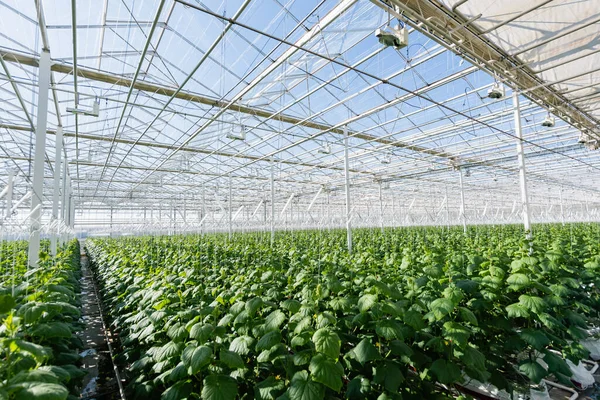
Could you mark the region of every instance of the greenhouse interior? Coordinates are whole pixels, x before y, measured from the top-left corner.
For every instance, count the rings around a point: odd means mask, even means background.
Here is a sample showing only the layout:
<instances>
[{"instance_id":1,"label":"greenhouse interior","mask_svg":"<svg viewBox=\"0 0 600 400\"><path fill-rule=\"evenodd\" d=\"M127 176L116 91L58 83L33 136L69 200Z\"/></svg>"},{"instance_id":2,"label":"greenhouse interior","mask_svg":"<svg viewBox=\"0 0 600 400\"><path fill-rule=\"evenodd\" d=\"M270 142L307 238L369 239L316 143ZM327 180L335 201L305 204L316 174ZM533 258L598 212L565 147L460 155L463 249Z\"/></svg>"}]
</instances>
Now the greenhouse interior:
<instances>
[{"instance_id":1,"label":"greenhouse interior","mask_svg":"<svg viewBox=\"0 0 600 400\"><path fill-rule=\"evenodd\" d=\"M600 0L79 0L0 0L0 400L130 399L279 400L355 399L570 400L600 397Z\"/></svg>"}]
</instances>

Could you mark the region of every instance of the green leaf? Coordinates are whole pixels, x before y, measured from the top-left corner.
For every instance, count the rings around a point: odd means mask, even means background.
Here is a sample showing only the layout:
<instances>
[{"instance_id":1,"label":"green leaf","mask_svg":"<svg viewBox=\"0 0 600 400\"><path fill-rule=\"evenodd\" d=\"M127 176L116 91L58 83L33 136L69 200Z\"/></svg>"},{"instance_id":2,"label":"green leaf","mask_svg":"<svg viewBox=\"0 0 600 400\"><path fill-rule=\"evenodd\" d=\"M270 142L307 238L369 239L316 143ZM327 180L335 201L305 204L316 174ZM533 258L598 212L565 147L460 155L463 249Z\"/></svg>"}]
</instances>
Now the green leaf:
<instances>
[{"instance_id":1,"label":"green leaf","mask_svg":"<svg viewBox=\"0 0 600 400\"><path fill-rule=\"evenodd\" d=\"M547 374L546 370L538 363L536 361L532 361L526 360L519 365L519 370L527 376L533 383L538 384Z\"/></svg>"},{"instance_id":2,"label":"green leaf","mask_svg":"<svg viewBox=\"0 0 600 400\"><path fill-rule=\"evenodd\" d=\"M382 359L377 349L371 342L368 338L364 338L358 345L351 350L351 353L357 361L363 364L369 361Z\"/></svg>"},{"instance_id":3,"label":"green leaf","mask_svg":"<svg viewBox=\"0 0 600 400\"><path fill-rule=\"evenodd\" d=\"M59 384L53 383L29 382L24 382L15 386L22 388L14 393L14 400L65 400L68 395L68 390L63 386Z\"/></svg>"},{"instance_id":4,"label":"green leaf","mask_svg":"<svg viewBox=\"0 0 600 400\"><path fill-rule=\"evenodd\" d=\"M466 366L475 370L485 371L486 369L485 360L485 356L480 352L476 349L468 345L462 352L461 360Z\"/></svg>"},{"instance_id":5,"label":"green leaf","mask_svg":"<svg viewBox=\"0 0 600 400\"><path fill-rule=\"evenodd\" d=\"M190 330L189 334L191 338L197 340L201 344L206 343L210 339L212 335L216 328L211 324L206 324L199 322L192 326Z\"/></svg>"},{"instance_id":6,"label":"green leaf","mask_svg":"<svg viewBox=\"0 0 600 400\"><path fill-rule=\"evenodd\" d=\"M358 308L361 313L363 313L367 311L373 307L373 305L375 305L377 301L377 296L373 294L366 294L362 296L361 296L358 301Z\"/></svg>"},{"instance_id":7,"label":"green leaf","mask_svg":"<svg viewBox=\"0 0 600 400\"><path fill-rule=\"evenodd\" d=\"M417 311L413 310L409 310L407 311L406 311L403 317L403 321L417 331L425 328L426 324L424 320L422 314Z\"/></svg>"},{"instance_id":8,"label":"green leaf","mask_svg":"<svg viewBox=\"0 0 600 400\"><path fill-rule=\"evenodd\" d=\"M55 383L59 383L59 379L57 375L52 372L47 370L35 369L36 370L21 371L11 378L8 383L12 385L13 384L24 382L36 382Z\"/></svg>"},{"instance_id":9,"label":"green leaf","mask_svg":"<svg viewBox=\"0 0 600 400\"><path fill-rule=\"evenodd\" d=\"M325 354L334 360L338 358L340 353L341 341L338 335L329 328L323 328L316 331L312 336L312 340L315 345L316 351Z\"/></svg>"},{"instance_id":10,"label":"green leaf","mask_svg":"<svg viewBox=\"0 0 600 400\"><path fill-rule=\"evenodd\" d=\"M229 347L229 350L234 352L240 355L247 355L251 350L251 348L254 343L254 339L251 337L246 335L242 335L235 338L231 343Z\"/></svg>"},{"instance_id":11,"label":"green leaf","mask_svg":"<svg viewBox=\"0 0 600 400\"><path fill-rule=\"evenodd\" d=\"M443 384L450 384L458 381L461 377L461 371L459 366L451 362L442 359L438 359L433 362L429 370L434 373L438 381Z\"/></svg>"},{"instance_id":12,"label":"green leaf","mask_svg":"<svg viewBox=\"0 0 600 400\"><path fill-rule=\"evenodd\" d=\"M69 338L72 336L72 332L67 324L62 322L52 322L40 324L34 327L31 332L31 336L39 337L47 339L60 338Z\"/></svg>"},{"instance_id":13,"label":"green leaf","mask_svg":"<svg viewBox=\"0 0 600 400\"><path fill-rule=\"evenodd\" d=\"M219 353L219 357L220 361L227 365L228 367L233 369L244 368L244 363L240 355L232 351L221 349Z\"/></svg>"},{"instance_id":14,"label":"green leaf","mask_svg":"<svg viewBox=\"0 0 600 400\"><path fill-rule=\"evenodd\" d=\"M540 313L545 309L546 305L543 299L539 297L535 296L531 296L523 294L519 298L519 302L530 311L536 313Z\"/></svg>"},{"instance_id":15,"label":"green leaf","mask_svg":"<svg viewBox=\"0 0 600 400\"><path fill-rule=\"evenodd\" d=\"M46 305L39 303L31 302L25 304L18 309L17 315L23 318L23 321L27 324L31 324L36 322L42 315L47 309Z\"/></svg>"},{"instance_id":16,"label":"green leaf","mask_svg":"<svg viewBox=\"0 0 600 400\"><path fill-rule=\"evenodd\" d=\"M440 298L431 302L429 306L430 310L432 311L435 318L439 320L443 318L454 310L454 303L450 299L444 298Z\"/></svg>"},{"instance_id":17,"label":"green leaf","mask_svg":"<svg viewBox=\"0 0 600 400\"><path fill-rule=\"evenodd\" d=\"M573 374L567 363L559 356L547 350L543 358L544 362L548 365L548 372L553 373L559 373L563 375L570 376Z\"/></svg>"},{"instance_id":18,"label":"green leaf","mask_svg":"<svg viewBox=\"0 0 600 400\"><path fill-rule=\"evenodd\" d=\"M459 323L450 321L443 324L443 333L445 338L451 341L456 344L462 348L466 346L471 333L466 327Z\"/></svg>"},{"instance_id":19,"label":"green leaf","mask_svg":"<svg viewBox=\"0 0 600 400\"><path fill-rule=\"evenodd\" d=\"M287 318L283 312L279 310L275 310L269 314L266 318L264 326L265 328L265 332L276 330L280 327Z\"/></svg>"},{"instance_id":20,"label":"green leaf","mask_svg":"<svg viewBox=\"0 0 600 400\"><path fill-rule=\"evenodd\" d=\"M179 381L164 391L161 396L161 400L185 400L189 397L192 392L193 388L190 382L184 381Z\"/></svg>"},{"instance_id":21,"label":"green leaf","mask_svg":"<svg viewBox=\"0 0 600 400\"><path fill-rule=\"evenodd\" d=\"M172 340L177 341L183 341L187 338L188 334L187 330L181 324L177 323L172 326L167 330L167 334Z\"/></svg>"},{"instance_id":22,"label":"green leaf","mask_svg":"<svg viewBox=\"0 0 600 400\"><path fill-rule=\"evenodd\" d=\"M397 393L399 387L404 381L404 376L399 366L396 362L390 362L388 361L376 367L374 378L374 382L383 386L386 391L393 393Z\"/></svg>"},{"instance_id":23,"label":"green leaf","mask_svg":"<svg viewBox=\"0 0 600 400\"><path fill-rule=\"evenodd\" d=\"M10 312L16 305L16 303L14 299L11 295L7 294L3 294L5 295L0 295L0 314L6 314Z\"/></svg>"},{"instance_id":24,"label":"green leaf","mask_svg":"<svg viewBox=\"0 0 600 400\"><path fill-rule=\"evenodd\" d=\"M391 342L390 342L389 346L392 354L398 356L405 356L409 357L413 354L413 350L407 345L403 342L399 340L395 340Z\"/></svg>"},{"instance_id":25,"label":"green leaf","mask_svg":"<svg viewBox=\"0 0 600 400\"><path fill-rule=\"evenodd\" d=\"M218 374L208 375L203 382L203 388L201 394L201 398L204 400L235 400L238 393L238 388L235 379L231 378L230 376Z\"/></svg>"},{"instance_id":26,"label":"green leaf","mask_svg":"<svg viewBox=\"0 0 600 400\"><path fill-rule=\"evenodd\" d=\"M250 317L253 317L261 306L264 304L263 299L259 297L255 297L252 299L248 300L245 304L245 309L247 313Z\"/></svg>"},{"instance_id":27,"label":"green leaf","mask_svg":"<svg viewBox=\"0 0 600 400\"><path fill-rule=\"evenodd\" d=\"M477 326L478 322L476 317L474 313L470 310L464 307L459 307L459 311L461 319L466 322L470 323L472 325Z\"/></svg>"},{"instance_id":28,"label":"green leaf","mask_svg":"<svg viewBox=\"0 0 600 400\"><path fill-rule=\"evenodd\" d=\"M255 396L255 400L275 400L281 395L285 388L285 384L283 380L279 380L272 376L269 376L268 378L256 384L254 392Z\"/></svg>"},{"instance_id":29,"label":"green leaf","mask_svg":"<svg viewBox=\"0 0 600 400\"><path fill-rule=\"evenodd\" d=\"M300 310L301 304L299 301L293 299L289 299L287 300L286 300L281 303L281 307L289 311L293 314L297 313Z\"/></svg>"},{"instance_id":30,"label":"green leaf","mask_svg":"<svg viewBox=\"0 0 600 400\"><path fill-rule=\"evenodd\" d=\"M176 342L170 341L162 346L154 353L153 357L155 361L160 362L179 355L184 348L184 344L180 342Z\"/></svg>"},{"instance_id":31,"label":"green leaf","mask_svg":"<svg viewBox=\"0 0 600 400\"><path fill-rule=\"evenodd\" d=\"M264 350L268 350L276 344L281 342L282 338L281 334L279 330L275 330L267 333L261 337L258 341L256 345L256 350L259 351Z\"/></svg>"},{"instance_id":32,"label":"green leaf","mask_svg":"<svg viewBox=\"0 0 600 400\"><path fill-rule=\"evenodd\" d=\"M193 375L197 374L202 368L210 363L213 357L212 349L207 346L198 346L200 347L193 348L193 350L187 354L184 352L185 357L182 356L182 360L184 364L188 369L188 374Z\"/></svg>"},{"instance_id":33,"label":"green leaf","mask_svg":"<svg viewBox=\"0 0 600 400\"><path fill-rule=\"evenodd\" d=\"M532 329L524 329L519 333L519 337L529 344L534 348L538 350L541 350L550 343L549 338L542 332L538 330Z\"/></svg>"},{"instance_id":34,"label":"green leaf","mask_svg":"<svg viewBox=\"0 0 600 400\"><path fill-rule=\"evenodd\" d=\"M11 339L7 344L12 352L18 351L30 354L34 357L37 363L40 364L46 360L51 354L51 350L46 347L20 339Z\"/></svg>"},{"instance_id":35,"label":"green leaf","mask_svg":"<svg viewBox=\"0 0 600 400\"><path fill-rule=\"evenodd\" d=\"M376 328L376 332L379 336L388 340L398 339L403 340L401 325L397 322L393 320L387 319L385 320L381 320L377 322Z\"/></svg>"},{"instance_id":36,"label":"green leaf","mask_svg":"<svg viewBox=\"0 0 600 400\"><path fill-rule=\"evenodd\" d=\"M323 400L325 393L325 389L323 385L310 379L307 371L300 371L295 373L292 379L287 393L290 400Z\"/></svg>"},{"instance_id":37,"label":"green leaf","mask_svg":"<svg viewBox=\"0 0 600 400\"><path fill-rule=\"evenodd\" d=\"M370 380L361 375L359 375L352 379L348 384L345 398L355 400L368 398L368 394L371 390Z\"/></svg>"},{"instance_id":38,"label":"green leaf","mask_svg":"<svg viewBox=\"0 0 600 400\"><path fill-rule=\"evenodd\" d=\"M514 318L518 318L520 317L524 318L528 318L530 314L528 310L523 304L519 303L514 303L509 305L505 308L507 312L508 317Z\"/></svg>"},{"instance_id":39,"label":"green leaf","mask_svg":"<svg viewBox=\"0 0 600 400\"><path fill-rule=\"evenodd\" d=\"M322 354L318 354L312 358L310 362L309 369L312 379L317 382L321 383L335 391L339 392L342 386L342 377L344 373L344 370L340 363L333 361Z\"/></svg>"},{"instance_id":40,"label":"green leaf","mask_svg":"<svg viewBox=\"0 0 600 400\"><path fill-rule=\"evenodd\" d=\"M512 274L507 278L506 282L509 284L509 288L513 290L519 290L527 286L530 282L529 278L525 274L521 273L514 273L516 274Z\"/></svg>"}]
</instances>

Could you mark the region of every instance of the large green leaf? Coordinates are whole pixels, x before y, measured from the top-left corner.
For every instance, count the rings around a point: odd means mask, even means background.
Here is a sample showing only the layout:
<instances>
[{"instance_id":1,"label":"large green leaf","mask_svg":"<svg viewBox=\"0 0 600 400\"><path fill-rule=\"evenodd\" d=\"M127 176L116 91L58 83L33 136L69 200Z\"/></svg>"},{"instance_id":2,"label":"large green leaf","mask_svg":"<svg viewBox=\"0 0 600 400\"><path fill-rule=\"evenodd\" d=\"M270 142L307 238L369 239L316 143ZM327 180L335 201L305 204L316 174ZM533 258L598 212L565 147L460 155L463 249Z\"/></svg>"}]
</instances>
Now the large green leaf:
<instances>
[{"instance_id":1,"label":"large green leaf","mask_svg":"<svg viewBox=\"0 0 600 400\"><path fill-rule=\"evenodd\" d=\"M338 335L329 328L323 328L316 331L313 335L312 340L315 345L316 351L325 354L333 359L337 359L340 353L341 341Z\"/></svg>"},{"instance_id":2,"label":"large green leaf","mask_svg":"<svg viewBox=\"0 0 600 400\"><path fill-rule=\"evenodd\" d=\"M443 324L443 331L444 337L462 348L466 346L471 333L465 326L459 323L450 321Z\"/></svg>"},{"instance_id":3,"label":"large green leaf","mask_svg":"<svg viewBox=\"0 0 600 400\"><path fill-rule=\"evenodd\" d=\"M463 307L459 307L459 312L462 320L471 324L472 325L477 326L478 324L477 318L473 312L467 308Z\"/></svg>"},{"instance_id":4,"label":"large green leaf","mask_svg":"<svg viewBox=\"0 0 600 400\"><path fill-rule=\"evenodd\" d=\"M213 353L211 348L207 346L200 346L195 348L188 354L184 353L185 357L182 356L182 360L184 364L188 369L188 374L193 375L197 374L201 369L210 363L213 357Z\"/></svg>"},{"instance_id":5,"label":"large green leaf","mask_svg":"<svg viewBox=\"0 0 600 400\"><path fill-rule=\"evenodd\" d=\"M443 384L450 384L458 381L461 377L461 371L459 366L451 362L442 359L438 359L433 362L429 370L434 373L438 381Z\"/></svg>"},{"instance_id":6,"label":"large green leaf","mask_svg":"<svg viewBox=\"0 0 600 400\"><path fill-rule=\"evenodd\" d=\"M454 310L455 305L450 299L446 298L440 298L435 300L430 303L429 307L435 318L435 319L439 320L443 318Z\"/></svg>"},{"instance_id":7,"label":"large green leaf","mask_svg":"<svg viewBox=\"0 0 600 400\"><path fill-rule=\"evenodd\" d=\"M528 308L524 305L520 303L515 303L509 305L505 308L507 312L508 317L514 318L518 318L520 317L524 318L528 318L530 314Z\"/></svg>"},{"instance_id":8,"label":"large green leaf","mask_svg":"<svg viewBox=\"0 0 600 400\"><path fill-rule=\"evenodd\" d=\"M216 374L214 375L208 375L203 382L203 388L201 394L201 398L204 400L234 400L238 393L238 389L236 380L226 375Z\"/></svg>"},{"instance_id":9,"label":"large green leaf","mask_svg":"<svg viewBox=\"0 0 600 400\"><path fill-rule=\"evenodd\" d=\"M161 400L187 400L192 392L193 388L190 382L186 381L179 381L172 386L165 390L161 395Z\"/></svg>"},{"instance_id":10,"label":"large green leaf","mask_svg":"<svg viewBox=\"0 0 600 400\"><path fill-rule=\"evenodd\" d=\"M379 336L388 340L398 339L402 340L403 338L402 332L402 328L400 324L394 320L388 319L384 319L386 320L381 320L377 322L376 328L376 332Z\"/></svg>"},{"instance_id":11,"label":"large green leaf","mask_svg":"<svg viewBox=\"0 0 600 400\"><path fill-rule=\"evenodd\" d=\"M278 343L280 343L282 339L281 333L278 329L267 333L261 337L258 341L256 345L256 350L258 351L265 350L269 349Z\"/></svg>"},{"instance_id":12,"label":"large green leaf","mask_svg":"<svg viewBox=\"0 0 600 400\"><path fill-rule=\"evenodd\" d=\"M227 365L228 367L233 369L244 368L244 363L241 357L238 353L232 351L221 349L219 353L219 357L220 361Z\"/></svg>"},{"instance_id":13,"label":"large green leaf","mask_svg":"<svg viewBox=\"0 0 600 400\"><path fill-rule=\"evenodd\" d=\"M189 334L191 338L197 340L201 344L206 343L211 337L216 328L211 324L206 324L199 322L192 326L190 330Z\"/></svg>"},{"instance_id":14,"label":"large green leaf","mask_svg":"<svg viewBox=\"0 0 600 400\"><path fill-rule=\"evenodd\" d=\"M170 358L174 357L179 356L181 352L184 348L184 344L180 342L176 342L170 341L162 346L154 353L153 357L157 362L164 361Z\"/></svg>"},{"instance_id":15,"label":"large green leaf","mask_svg":"<svg viewBox=\"0 0 600 400\"><path fill-rule=\"evenodd\" d=\"M519 365L519 370L523 373L534 383L538 384L547 374L546 370L537 362L535 361L526 360Z\"/></svg>"},{"instance_id":16,"label":"large green leaf","mask_svg":"<svg viewBox=\"0 0 600 400\"><path fill-rule=\"evenodd\" d=\"M553 353L550 351L546 351L543 360L548 366L548 372L553 373L559 373L566 376L571 376L572 372L568 365L563 358L558 355Z\"/></svg>"},{"instance_id":17,"label":"large green leaf","mask_svg":"<svg viewBox=\"0 0 600 400\"><path fill-rule=\"evenodd\" d=\"M287 318L285 314L280 310L275 310L269 314L266 318L264 326L265 332L277 330L283 323Z\"/></svg>"},{"instance_id":18,"label":"large green leaf","mask_svg":"<svg viewBox=\"0 0 600 400\"><path fill-rule=\"evenodd\" d=\"M376 367L374 377L374 382L383 386L385 390L391 393L397 393L399 387L404 381L404 376L399 366L396 362L392 362L388 361L381 364Z\"/></svg>"},{"instance_id":19,"label":"large green leaf","mask_svg":"<svg viewBox=\"0 0 600 400\"><path fill-rule=\"evenodd\" d=\"M529 278L525 274L521 273L514 273L516 274L512 274L507 278L506 282L509 284L509 288L513 290L519 290L527 286L530 282Z\"/></svg>"},{"instance_id":20,"label":"large green leaf","mask_svg":"<svg viewBox=\"0 0 600 400\"><path fill-rule=\"evenodd\" d=\"M20 339L10 339L7 343L11 351L15 352L16 351L24 352L32 355L35 359L38 364L40 364L48 358L51 354L51 350L46 347Z\"/></svg>"},{"instance_id":21,"label":"large green leaf","mask_svg":"<svg viewBox=\"0 0 600 400\"><path fill-rule=\"evenodd\" d=\"M54 383L32 382L24 382L17 385L20 389L14 393L14 400L65 400L68 395L68 390L62 385Z\"/></svg>"},{"instance_id":22,"label":"large green leaf","mask_svg":"<svg viewBox=\"0 0 600 400\"><path fill-rule=\"evenodd\" d=\"M531 329L528 328L523 330L519 333L519 337L529 344L534 348L538 350L542 349L550 343L549 339L544 333L539 330Z\"/></svg>"},{"instance_id":23,"label":"large green leaf","mask_svg":"<svg viewBox=\"0 0 600 400\"><path fill-rule=\"evenodd\" d=\"M288 396L290 400L323 400L325 392L325 387L321 384L310 379L309 375L307 371L299 371L294 374L287 392Z\"/></svg>"},{"instance_id":24,"label":"large green leaf","mask_svg":"<svg viewBox=\"0 0 600 400\"><path fill-rule=\"evenodd\" d=\"M43 323L35 326L31 331L32 336L48 339L61 338L70 338L72 334L71 330L67 324L62 322L51 322L47 323Z\"/></svg>"},{"instance_id":25,"label":"large green leaf","mask_svg":"<svg viewBox=\"0 0 600 400\"><path fill-rule=\"evenodd\" d=\"M334 361L322 354L318 354L312 358L310 362L309 369L312 379L323 384L337 392L339 392L342 386L342 377L344 373L344 370L340 363Z\"/></svg>"},{"instance_id":26,"label":"large green leaf","mask_svg":"<svg viewBox=\"0 0 600 400\"><path fill-rule=\"evenodd\" d=\"M381 359L381 355L377 349L368 338L364 338L357 346L353 348L350 352L354 357L358 361L362 364L370 361L377 360Z\"/></svg>"},{"instance_id":27,"label":"large green leaf","mask_svg":"<svg viewBox=\"0 0 600 400\"><path fill-rule=\"evenodd\" d=\"M362 296L361 296L358 301L358 308L361 313L368 311L370 309L376 304L377 300L377 296L373 294L366 294Z\"/></svg>"},{"instance_id":28,"label":"large green leaf","mask_svg":"<svg viewBox=\"0 0 600 400\"><path fill-rule=\"evenodd\" d=\"M246 355L250 352L252 347L254 343L254 339L251 337L246 335L242 335L235 338L231 343L228 349L240 355Z\"/></svg>"},{"instance_id":29,"label":"large green leaf","mask_svg":"<svg viewBox=\"0 0 600 400\"><path fill-rule=\"evenodd\" d=\"M409 310L404 313L403 320L406 324L412 327L413 329L418 330L424 329L427 326L423 318L422 314L417 311L413 310Z\"/></svg>"},{"instance_id":30,"label":"large green leaf","mask_svg":"<svg viewBox=\"0 0 600 400\"><path fill-rule=\"evenodd\" d=\"M283 380L276 378L270 375L268 378L256 384L254 392L255 400L276 400L282 393L285 389L285 384Z\"/></svg>"},{"instance_id":31,"label":"large green leaf","mask_svg":"<svg viewBox=\"0 0 600 400\"><path fill-rule=\"evenodd\" d=\"M519 298L519 302L530 311L536 313L541 313L545 309L546 305L543 299L537 296L532 296L523 294Z\"/></svg>"}]
</instances>

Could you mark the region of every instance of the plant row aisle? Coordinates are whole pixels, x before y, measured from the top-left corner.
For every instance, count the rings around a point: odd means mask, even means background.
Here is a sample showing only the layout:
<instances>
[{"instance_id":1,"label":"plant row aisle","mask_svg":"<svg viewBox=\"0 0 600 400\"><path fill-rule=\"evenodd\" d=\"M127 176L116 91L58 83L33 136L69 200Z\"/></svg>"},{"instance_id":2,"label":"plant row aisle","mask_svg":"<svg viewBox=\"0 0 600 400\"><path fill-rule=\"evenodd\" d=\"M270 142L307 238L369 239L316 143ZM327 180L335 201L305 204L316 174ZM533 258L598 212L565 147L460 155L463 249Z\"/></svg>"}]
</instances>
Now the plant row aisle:
<instances>
[{"instance_id":1,"label":"plant row aisle","mask_svg":"<svg viewBox=\"0 0 600 400\"><path fill-rule=\"evenodd\" d=\"M73 240L53 259L45 253L40 253L39 268L27 270L27 241L1 242L0 256L0 399L33 400L60 400L78 398L78 388L85 373L76 366L80 357L78 353L84 346L75 333L84 327L80 321L79 278L80 263L79 241Z\"/></svg>"},{"instance_id":2,"label":"plant row aisle","mask_svg":"<svg viewBox=\"0 0 600 400\"><path fill-rule=\"evenodd\" d=\"M587 337L587 328L598 325L600 261L600 226L585 224L565 226L537 226L531 248L519 227L476 227L464 236L461 230L434 228L393 229L384 231L356 230L354 252L351 256L345 249L345 231L280 233L273 248L264 234L241 234L228 241L226 236L218 235L87 240L87 246L100 284L106 308L123 346L118 360L129 373L129 393L136 399L258 399L305 400L331 398L370 399L430 399L454 397L449 388L469 377L512 392L550 378L569 386L571 372L565 360L577 363L589 354L579 342Z\"/></svg>"}]
</instances>

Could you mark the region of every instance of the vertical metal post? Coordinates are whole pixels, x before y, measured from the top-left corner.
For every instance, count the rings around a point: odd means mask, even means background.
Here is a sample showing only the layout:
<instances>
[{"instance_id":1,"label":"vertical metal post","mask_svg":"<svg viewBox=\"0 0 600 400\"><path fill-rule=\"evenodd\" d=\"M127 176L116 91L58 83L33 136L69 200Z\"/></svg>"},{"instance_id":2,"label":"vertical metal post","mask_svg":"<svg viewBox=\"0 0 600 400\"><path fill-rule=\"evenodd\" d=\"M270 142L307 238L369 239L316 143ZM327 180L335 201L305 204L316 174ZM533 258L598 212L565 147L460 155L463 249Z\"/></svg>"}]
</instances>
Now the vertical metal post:
<instances>
[{"instance_id":1,"label":"vertical metal post","mask_svg":"<svg viewBox=\"0 0 600 400\"><path fill-rule=\"evenodd\" d=\"M38 92L37 119L33 173L32 197L31 206L32 214L30 218L30 235L28 253L28 265L31 269L37 267L40 247L40 233L43 196L44 170L45 156L45 143L47 126L48 100L51 60L49 51L44 49L40 56L38 70Z\"/></svg>"},{"instance_id":2,"label":"vertical metal post","mask_svg":"<svg viewBox=\"0 0 600 400\"><path fill-rule=\"evenodd\" d=\"M272 157L270 161L271 165L270 178L271 200L271 227L270 225L271 231L271 246L275 245L274 244L275 238L275 198L274 175L274 160Z\"/></svg>"},{"instance_id":3,"label":"vertical metal post","mask_svg":"<svg viewBox=\"0 0 600 400\"><path fill-rule=\"evenodd\" d=\"M449 205L448 188L446 184L445 188L446 204L445 203L446 213L446 224L448 230L450 226L449 209Z\"/></svg>"},{"instance_id":4,"label":"vertical metal post","mask_svg":"<svg viewBox=\"0 0 600 400\"><path fill-rule=\"evenodd\" d=\"M60 189L61 168L62 148L63 129L59 126L56 131L55 140L56 140L55 151L55 157L53 183L53 194L52 217L52 222L56 223L59 217L58 213L59 209ZM53 232L51 235L51 255L55 257L57 249L57 238L58 232Z\"/></svg>"},{"instance_id":5,"label":"vertical metal post","mask_svg":"<svg viewBox=\"0 0 600 400\"><path fill-rule=\"evenodd\" d=\"M14 175L14 171L11 169L9 169L8 172L7 192L6 195L6 201L5 218L9 218L11 214L12 204L13 193Z\"/></svg>"},{"instance_id":6,"label":"vertical metal post","mask_svg":"<svg viewBox=\"0 0 600 400\"><path fill-rule=\"evenodd\" d=\"M518 159L520 184L521 198L524 228L526 232L527 237L531 239L531 232L529 208L529 203L527 191L527 187L525 163L522 135L521 119L518 92L514 89L513 94L514 117L515 131L517 138L516 142Z\"/></svg>"},{"instance_id":7,"label":"vertical metal post","mask_svg":"<svg viewBox=\"0 0 600 400\"><path fill-rule=\"evenodd\" d=\"M562 188L562 186L559 190L560 202L561 222L564 227L565 223L564 213L563 204Z\"/></svg>"},{"instance_id":8,"label":"vertical metal post","mask_svg":"<svg viewBox=\"0 0 600 400\"><path fill-rule=\"evenodd\" d=\"M232 178L230 173L229 176L229 182L228 211L228 237L230 241L232 238Z\"/></svg>"},{"instance_id":9,"label":"vertical metal post","mask_svg":"<svg viewBox=\"0 0 600 400\"><path fill-rule=\"evenodd\" d=\"M383 205L382 186L382 182L380 179L379 184L379 208L380 208L379 212L380 226L381 232L383 235L384 229L383 210Z\"/></svg>"},{"instance_id":10,"label":"vertical metal post","mask_svg":"<svg viewBox=\"0 0 600 400\"><path fill-rule=\"evenodd\" d=\"M347 127L345 124L344 128L344 159L345 181L346 208L346 218L347 240L348 252L352 253L353 242L352 239L351 218L350 189L349 164L348 136Z\"/></svg>"},{"instance_id":11,"label":"vertical metal post","mask_svg":"<svg viewBox=\"0 0 600 400\"><path fill-rule=\"evenodd\" d=\"M202 190L202 217L201 221L204 221L206 217L206 212L205 193L205 189L203 185ZM200 228L202 233L204 230L204 223L201 222L201 226Z\"/></svg>"},{"instance_id":12,"label":"vertical metal post","mask_svg":"<svg viewBox=\"0 0 600 400\"><path fill-rule=\"evenodd\" d=\"M466 235L467 229L466 219L465 208L464 187L463 184L463 176L462 169L460 168L458 169L459 173L460 192L461 198L460 212L461 216L463 225L463 231Z\"/></svg>"},{"instance_id":13,"label":"vertical metal post","mask_svg":"<svg viewBox=\"0 0 600 400\"><path fill-rule=\"evenodd\" d=\"M109 227L111 235L112 237L113 227L113 208L111 205L110 210L110 223Z\"/></svg>"}]
</instances>

